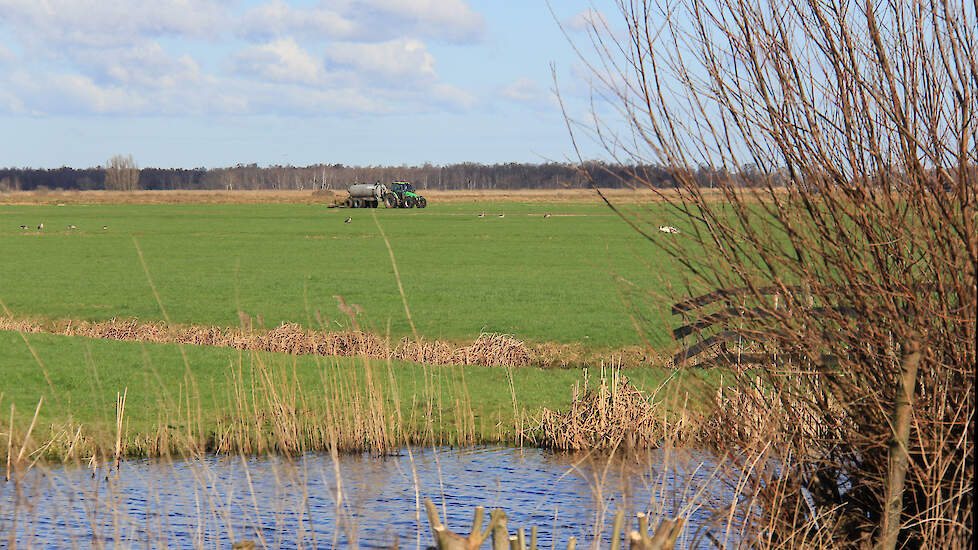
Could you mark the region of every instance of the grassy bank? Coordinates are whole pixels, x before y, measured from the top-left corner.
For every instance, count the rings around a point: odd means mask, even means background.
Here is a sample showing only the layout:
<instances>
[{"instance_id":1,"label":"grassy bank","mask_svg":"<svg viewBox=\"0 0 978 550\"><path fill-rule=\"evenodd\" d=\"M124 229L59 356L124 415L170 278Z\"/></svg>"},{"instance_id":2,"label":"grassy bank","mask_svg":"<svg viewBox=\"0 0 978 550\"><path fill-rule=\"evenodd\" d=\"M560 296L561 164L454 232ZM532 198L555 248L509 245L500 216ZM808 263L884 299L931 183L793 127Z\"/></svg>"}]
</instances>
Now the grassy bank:
<instances>
[{"instance_id":1,"label":"grassy bank","mask_svg":"<svg viewBox=\"0 0 978 550\"><path fill-rule=\"evenodd\" d=\"M680 283L678 267L602 206L594 202L502 201L491 198L477 202L433 202L427 210L330 210L319 204L44 204L0 205L0 297L15 316L101 320L117 317L156 321L163 318L138 256L137 245L173 323L238 327L240 310L268 329L288 320L318 329L321 321L336 330L350 325L334 295L359 306L358 323L371 331L397 338L411 334L386 245L371 214L375 214L390 242L417 331L425 338L453 341L474 340L482 331L512 334L528 342L580 343L589 348L613 348L643 343L626 311L617 281L628 279L655 294ZM643 314L654 322L649 343L657 348L670 346L668 303L664 300ZM652 204L648 223L676 224L663 208Z\"/></svg>"},{"instance_id":2,"label":"grassy bank","mask_svg":"<svg viewBox=\"0 0 978 550\"><path fill-rule=\"evenodd\" d=\"M29 345L16 332L0 332L3 408L6 427L13 404L14 441L24 441L39 401L43 399L27 447L36 450L53 442L38 454L53 458L114 454L117 442L122 455L150 455L191 450L254 452L324 450L333 442L342 448L383 450L407 441L422 444L528 443L542 409L567 409L582 377L580 369L496 368L477 366L434 367L410 362L297 356L200 346L127 342L41 334L25 335ZM684 406L687 391L692 408L702 407L719 375L711 372L708 377L659 369L630 369L625 373L636 386L651 393L665 383L657 398L674 400L671 405Z\"/></svg>"}]
</instances>

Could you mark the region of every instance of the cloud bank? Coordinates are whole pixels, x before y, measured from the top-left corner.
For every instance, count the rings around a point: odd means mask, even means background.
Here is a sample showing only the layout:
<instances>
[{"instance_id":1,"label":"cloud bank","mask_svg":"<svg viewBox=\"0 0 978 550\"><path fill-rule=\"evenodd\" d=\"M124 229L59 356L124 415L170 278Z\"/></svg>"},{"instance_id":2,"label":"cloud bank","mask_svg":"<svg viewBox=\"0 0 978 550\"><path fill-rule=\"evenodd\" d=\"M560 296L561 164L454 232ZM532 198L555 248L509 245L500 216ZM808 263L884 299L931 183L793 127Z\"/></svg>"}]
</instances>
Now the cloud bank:
<instances>
[{"instance_id":1,"label":"cloud bank","mask_svg":"<svg viewBox=\"0 0 978 550\"><path fill-rule=\"evenodd\" d=\"M430 44L466 45L485 40L485 19L462 0L338 0L298 6L279 0L270 0L246 9L234 0L0 0L0 67L0 113L17 114L170 115L216 113L294 115L323 114L388 113L423 110L462 110L472 108L476 96L442 79Z\"/></svg>"}]
</instances>

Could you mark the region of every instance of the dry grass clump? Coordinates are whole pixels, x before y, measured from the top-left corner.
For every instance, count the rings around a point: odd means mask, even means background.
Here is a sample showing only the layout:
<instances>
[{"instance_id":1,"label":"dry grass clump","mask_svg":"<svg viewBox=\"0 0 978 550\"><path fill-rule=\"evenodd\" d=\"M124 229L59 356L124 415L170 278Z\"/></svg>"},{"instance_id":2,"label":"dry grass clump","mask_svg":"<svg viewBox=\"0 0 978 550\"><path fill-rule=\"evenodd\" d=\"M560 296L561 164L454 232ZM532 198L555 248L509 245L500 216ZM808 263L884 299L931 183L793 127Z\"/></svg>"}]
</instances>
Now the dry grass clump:
<instances>
[{"instance_id":1,"label":"dry grass clump","mask_svg":"<svg viewBox=\"0 0 978 550\"><path fill-rule=\"evenodd\" d=\"M603 374L597 387L593 388L589 385L586 370L582 392L575 383L573 400L568 411L562 412L544 409L541 414L539 430L539 442L541 446L562 450L609 449L621 446L627 448L647 448L656 446L661 442L667 431L663 413L655 403L632 385L616 369L611 372L611 381Z\"/></svg>"},{"instance_id":2,"label":"dry grass clump","mask_svg":"<svg viewBox=\"0 0 978 550\"><path fill-rule=\"evenodd\" d=\"M598 364L614 364L631 367L662 364L660 357L647 348L636 346L609 351L589 351L579 344L567 344L548 342L530 345L511 335L495 333L483 333L472 343L460 344L437 340L403 338L393 345L387 339L365 331L324 331L308 330L295 323L284 323L270 331L195 325L184 327L169 327L162 323L146 323L133 319L113 319L95 322L66 319L46 322L0 316L0 330L30 333L47 333L105 339L227 347L247 351L265 351L297 355L352 356L399 360L437 365L470 365L520 367L533 365L545 368L570 368Z\"/></svg>"},{"instance_id":3,"label":"dry grass clump","mask_svg":"<svg viewBox=\"0 0 978 550\"><path fill-rule=\"evenodd\" d=\"M526 366L532 363L533 358L532 353L523 342L509 335L494 333L482 333L475 342L458 350L457 355L461 364L470 365L503 366Z\"/></svg>"},{"instance_id":4,"label":"dry grass clump","mask_svg":"<svg viewBox=\"0 0 978 550\"><path fill-rule=\"evenodd\" d=\"M251 334L252 339L248 349L297 355L306 355L311 354L327 356L362 356L376 358L391 358L390 349L385 340L375 335L361 331L343 331L339 332L309 331L294 323L285 323L264 334Z\"/></svg>"},{"instance_id":5,"label":"dry grass clump","mask_svg":"<svg viewBox=\"0 0 978 550\"><path fill-rule=\"evenodd\" d=\"M95 338L147 342L166 342L170 340L168 330L162 324L148 323L141 323L135 320L121 320L113 319L106 322L84 322L66 327L65 334L72 335L79 335L91 338Z\"/></svg>"},{"instance_id":6,"label":"dry grass clump","mask_svg":"<svg viewBox=\"0 0 978 550\"><path fill-rule=\"evenodd\" d=\"M402 338L393 351L393 355L403 360L421 363L432 364L450 364L455 355L456 347L446 342L440 341L427 341L422 337L417 340L413 340L408 338Z\"/></svg>"},{"instance_id":7,"label":"dry grass clump","mask_svg":"<svg viewBox=\"0 0 978 550\"><path fill-rule=\"evenodd\" d=\"M40 325L29 320L23 320L13 319L8 317L0 316L0 330L27 333L32 333L45 332Z\"/></svg>"},{"instance_id":8,"label":"dry grass clump","mask_svg":"<svg viewBox=\"0 0 978 550\"><path fill-rule=\"evenodd\" d=\"M534 352L520 340L509 335L485 333L472 343L465 345L456 345L447 342L403 339L395 346L391 346L388 340L365 331L316 331L308 330L295 323L284 323L270 331L202 326L169 327L162 323L146 323L131 319L113 319L97 322L65 320L58 321L49 326L35 321L0 317L0 329L28 333L53 333L71 336L156 343L173 343L227 347L247 351L262 351L297 355L352 356L420 362L437 365L471 365L521 367L534 364Z\"/></svg>"},{"instance_id":9,"label":"dry grass clump","mask_svg":"<svg viewBox=\"0 0 978 550\"><path fill-rule=\"evenodd\" d=\"M534 364L534 354L524 342L509 335L494 333L483 333L471 344L460 346L441 341L411 340L404 337L392 352L392 356L397 359L431 364L450 365L474 365L519 367Z\"/></svg>"}]
</instances>

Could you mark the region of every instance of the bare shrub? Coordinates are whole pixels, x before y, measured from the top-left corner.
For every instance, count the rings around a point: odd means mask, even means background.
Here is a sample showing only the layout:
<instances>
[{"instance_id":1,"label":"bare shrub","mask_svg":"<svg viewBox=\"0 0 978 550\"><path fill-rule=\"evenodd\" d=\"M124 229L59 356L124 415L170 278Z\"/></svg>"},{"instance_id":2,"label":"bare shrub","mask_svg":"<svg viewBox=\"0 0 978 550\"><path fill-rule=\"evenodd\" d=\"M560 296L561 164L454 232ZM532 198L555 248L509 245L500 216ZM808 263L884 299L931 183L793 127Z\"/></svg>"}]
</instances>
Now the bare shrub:
<instances>
[{"instance_id":1,"label":"bare shrub","mask_svg":"<svg viewBox=\"0 0 978 550\"><path fill-rule=\"evenodd\" d=\"M763 546L854 545L967 548L973 536L974 432L978 172L975 147L978 70L976 5L956 0L925 3L780 0L683 0L661 4L645 1L619 2L624 31L598 17L591 24L595 96L609 100L585 124L568 119L576 140L588 133L625 165L663 164L670 172L678 193L662 196L682 224L680 235L649 234L639 214L620 214L651 241L683 262L688 289L724 290L731 298L714 329L778 352L739 374L738 389L717 412L731 448L756 447L779 456L777 474L759 467L755 495L761 514L744 513L745 531ZM635 170L624 183L656 190L649 174Z\"/></svg>"}]
</instances>

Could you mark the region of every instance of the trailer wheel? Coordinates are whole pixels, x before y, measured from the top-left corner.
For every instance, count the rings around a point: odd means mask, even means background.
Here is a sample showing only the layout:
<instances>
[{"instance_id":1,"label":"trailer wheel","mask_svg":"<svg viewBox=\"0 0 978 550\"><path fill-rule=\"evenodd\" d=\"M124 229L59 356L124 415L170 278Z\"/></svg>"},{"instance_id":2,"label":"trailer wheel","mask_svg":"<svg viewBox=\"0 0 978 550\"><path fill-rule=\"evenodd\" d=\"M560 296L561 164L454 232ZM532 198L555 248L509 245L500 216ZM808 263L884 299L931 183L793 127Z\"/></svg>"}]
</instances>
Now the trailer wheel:
<instances>
[{"instance_id":1,"label":"trailer wheel","mask_svg":"<svg viewBox=\"0 0 978 550\"><path fill-rule=\"evenodd\" d=\"M384 196L384 203L387 208L394 208L398 206L397 202L397 197L393 193L389 193Z\"/></svg>"},{"instance_id":2,"label":"trailer wheel","mask_svg":"<svg viewBox=\"0 0 978 550\"><path fill-rule=\"evenodd\" d=\"M351 198L347 198L344 204L347 208L353 208L353 199Z\"/></svg>"}]
</instances>

